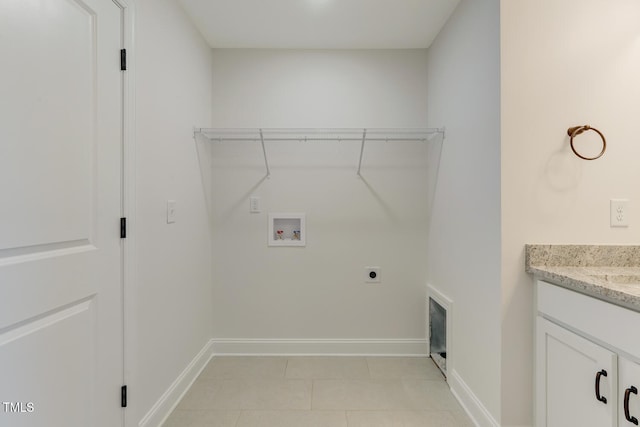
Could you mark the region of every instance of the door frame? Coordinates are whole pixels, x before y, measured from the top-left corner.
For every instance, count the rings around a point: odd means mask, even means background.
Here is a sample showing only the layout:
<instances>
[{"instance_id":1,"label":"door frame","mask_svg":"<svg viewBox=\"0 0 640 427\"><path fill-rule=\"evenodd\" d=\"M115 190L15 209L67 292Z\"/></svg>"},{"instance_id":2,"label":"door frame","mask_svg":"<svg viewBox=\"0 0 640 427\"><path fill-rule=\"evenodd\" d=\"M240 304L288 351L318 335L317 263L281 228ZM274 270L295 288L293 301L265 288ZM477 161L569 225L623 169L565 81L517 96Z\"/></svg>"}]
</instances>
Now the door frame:
<instances>
[{"instance_id":1,"label":"door frame","mask_svg":"<svg viewBox=\"0 0 640 427\"><path fill-rule=\"evenodd\" d=\"M135 95L135 0L111 0L122 10L122 39L123 47L127 53L127 69L122 75L122 100L123 104L122 123L122 200L121 213L127 220L127 231L126 238L122 240L122 275L123 351L123 385L127 385L129 390L136 390L137 380L137 358L136 335L137 328L136 303L137 264L136 245L136 167L135 110L136 112ZM138 418L137 414L138 408L135 397L127 402L127 408L123 410L123 426L128 427L137 426Z\"/></svg>"}]
</instances>

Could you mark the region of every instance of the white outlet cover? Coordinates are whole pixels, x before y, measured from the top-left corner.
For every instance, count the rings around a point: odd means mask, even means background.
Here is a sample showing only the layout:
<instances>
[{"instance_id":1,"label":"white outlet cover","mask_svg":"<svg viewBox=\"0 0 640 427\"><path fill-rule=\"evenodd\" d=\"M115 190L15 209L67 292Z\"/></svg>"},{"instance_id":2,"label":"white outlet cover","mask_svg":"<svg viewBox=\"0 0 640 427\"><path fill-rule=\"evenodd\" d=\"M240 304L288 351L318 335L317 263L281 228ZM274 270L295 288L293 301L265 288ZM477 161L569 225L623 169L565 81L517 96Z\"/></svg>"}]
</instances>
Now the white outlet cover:
<instances>
[{"instance_id":1,"label":"white outlet cover","mask_svg":"<svg viewBox=\"0 0 640 427\"><path fill-rule=\"evenodd\" d=\"M381 268L376 266L374 267L368 266L370 267L365 267L365 282L368 283L381 283Z\"/></svg>"},{"instance_id":2,"label":"white outlet cover","mask_svg":"<svg viewBox=\"0 0 640 427\"><path fill-rule=\"evenodd\" d=\"M610 227L629 227L629 199L610 199Z\"/></svg>"},{"instance_id":3,"label":"white outlet cover","mask_svg":"<svg viewBox=\"0 0 640 427\"><path fill-rule=\"evenodd\" d=\"M176 212L177 204L175 200L167 200L167 224L175 223L176 221Z\"/></svg>"}]
</instances>

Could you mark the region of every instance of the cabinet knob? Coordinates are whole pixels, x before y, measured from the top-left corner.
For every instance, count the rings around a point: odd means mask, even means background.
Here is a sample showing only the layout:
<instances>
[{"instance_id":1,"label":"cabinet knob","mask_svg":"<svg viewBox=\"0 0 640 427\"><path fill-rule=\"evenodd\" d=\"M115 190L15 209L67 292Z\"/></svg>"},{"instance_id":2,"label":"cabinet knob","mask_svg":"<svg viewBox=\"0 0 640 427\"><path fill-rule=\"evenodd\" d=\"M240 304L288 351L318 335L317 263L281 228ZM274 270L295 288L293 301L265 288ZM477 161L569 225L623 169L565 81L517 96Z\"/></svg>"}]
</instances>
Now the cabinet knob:
<instances>
[{"instance_id":1,"label":"cabinet knob","mask_svg":"<svg viewBox=\"0 0 640 427\"><path fill-rule=\"evenodd\" d=\"M626 420L635 425L638 425L638 419L635 417L630 415L629 406L629 402L630 394L632 393L637 395L638 391L636 387L635 386L631 386L625 390L624 399L624 412Z\"/></svg>"},{"instance_id":2,"label":"cabinet knob","mask_svg":"<svg viewBox=\"0 0 640 427\"><path fill-rule=\"evenodd\" d=\"M602 376L607 377L607 373L604 369L598 372L597 372L595 380L595 392L597 400L605 404L607 403L607 401L606 397L600 395L600 380Z\"/></svg>"}]
</instances>

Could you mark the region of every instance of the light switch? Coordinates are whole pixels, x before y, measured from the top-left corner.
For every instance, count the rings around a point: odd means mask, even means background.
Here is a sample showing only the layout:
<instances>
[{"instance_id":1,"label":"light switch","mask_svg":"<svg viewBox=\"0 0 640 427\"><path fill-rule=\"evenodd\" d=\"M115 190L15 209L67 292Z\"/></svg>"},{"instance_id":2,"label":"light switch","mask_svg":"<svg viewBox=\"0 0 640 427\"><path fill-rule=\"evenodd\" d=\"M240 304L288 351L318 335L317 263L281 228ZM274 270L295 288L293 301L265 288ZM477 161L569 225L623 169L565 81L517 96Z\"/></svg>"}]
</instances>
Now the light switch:
<instances>
[{"instance_id":1,"label":"light switch","mask_svg":"<svg viewBox=\"0 0 640 427\"><path fill-rule=\"evenodd\" d=\"M174 223L176 222L176 201L174 200L167 200L167 224Z\"/></svg>"},{"instance_id":2,"label":"light switch","mask_svg":"<svg viewBox=\"0 0 640 427\"><path fill-rule=\"evenodd\" d=\"M260 197L255 196L251 196L250 199L250 213L260 213L261 211L260 201Z\"/></svg>"}]
</instances>

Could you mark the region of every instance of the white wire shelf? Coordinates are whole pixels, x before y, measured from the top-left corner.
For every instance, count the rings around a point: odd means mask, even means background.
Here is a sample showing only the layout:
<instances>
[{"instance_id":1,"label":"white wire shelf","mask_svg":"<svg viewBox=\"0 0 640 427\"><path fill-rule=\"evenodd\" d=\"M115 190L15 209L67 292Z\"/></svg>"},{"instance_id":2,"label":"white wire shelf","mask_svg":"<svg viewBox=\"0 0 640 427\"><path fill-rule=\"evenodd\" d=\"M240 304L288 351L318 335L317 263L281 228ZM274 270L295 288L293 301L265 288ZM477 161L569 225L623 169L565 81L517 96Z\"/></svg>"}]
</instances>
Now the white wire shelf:
<instances>
[{"instance_id":1,"label":"white wire shelf","mask_svg":"<svg viewBox=\"0 0 640 427\"><path fill-rule=\"evenodd\" d=\"M268 177L271 175L265 143L293 141L306 142L334 141L343 142L355 141L361 143L360 157L357 172L358 176L361 176L362 159L366 142L385 142L389 143L406 142L428 142L437 134L444 136L445 128L241 128L194 128L194 138L201 136L212 142L261 142Z\"/></svg>"}]
</instances>

